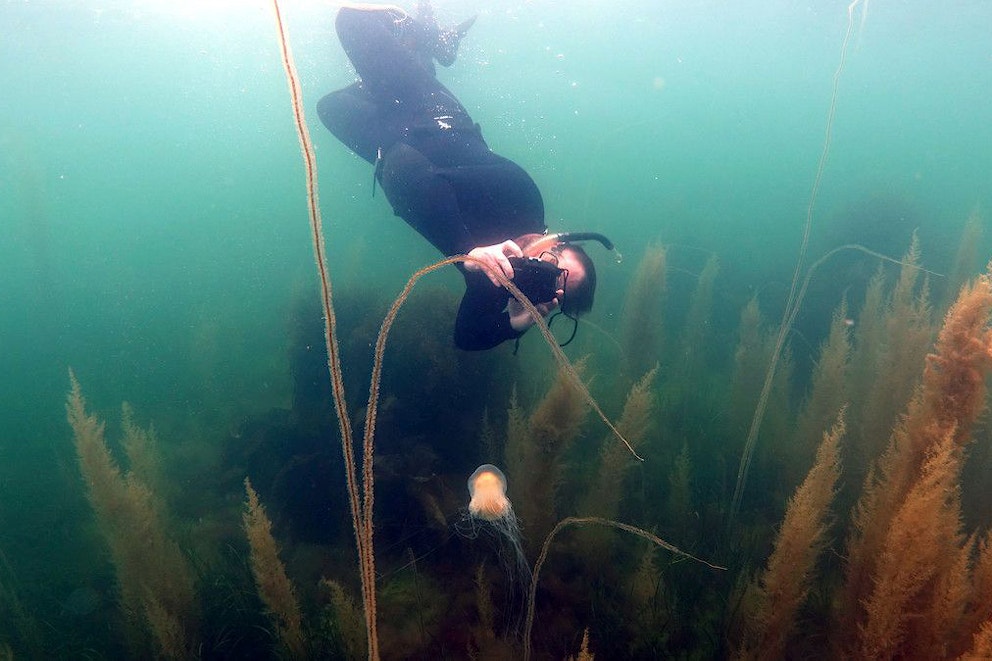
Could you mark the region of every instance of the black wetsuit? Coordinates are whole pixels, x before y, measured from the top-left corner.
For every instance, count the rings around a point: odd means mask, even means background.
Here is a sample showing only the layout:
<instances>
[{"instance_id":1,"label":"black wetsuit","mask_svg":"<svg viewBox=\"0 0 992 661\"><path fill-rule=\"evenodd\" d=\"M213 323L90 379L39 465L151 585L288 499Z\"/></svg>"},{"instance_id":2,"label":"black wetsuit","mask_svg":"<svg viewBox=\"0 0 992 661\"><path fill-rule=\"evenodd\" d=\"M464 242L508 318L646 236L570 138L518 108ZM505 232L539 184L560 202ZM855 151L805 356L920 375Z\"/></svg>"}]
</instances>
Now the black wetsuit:
<instances>
[{"instance_id":1,"label":"black wetsuit","mask_svg":"<svg viewBox=\"0 0 992 661\"><path fill-rule=\"evenodd\" d=\"M354 152L377 167L375 175L394 211L446 256L465 253L478 246L492 245L530 233L545 232L543 200L535 183L521 167L491 151L464 107L435 77L432 63L418 51L417 39L422 39L425 28L412 18L391 10L341 8L336 23L339 39L361 80L322 98L317 109L323 125ZM467 286L455 324L455 345L466 350L488 349L522 334L512 329L506 309L509 293L492 285L485 273L461 270Z\"/></svg>"}]
</instances>

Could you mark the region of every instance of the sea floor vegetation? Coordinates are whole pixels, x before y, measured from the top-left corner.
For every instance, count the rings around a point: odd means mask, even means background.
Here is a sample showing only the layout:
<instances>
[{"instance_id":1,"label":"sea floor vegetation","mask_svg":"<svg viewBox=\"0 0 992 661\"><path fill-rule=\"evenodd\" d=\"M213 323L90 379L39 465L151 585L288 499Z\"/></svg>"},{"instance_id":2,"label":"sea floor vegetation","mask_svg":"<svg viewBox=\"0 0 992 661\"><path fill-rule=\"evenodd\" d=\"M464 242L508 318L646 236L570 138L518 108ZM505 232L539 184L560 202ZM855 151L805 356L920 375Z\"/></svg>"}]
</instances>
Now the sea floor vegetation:
<instances>
[{"instance_id":1,"label":"sea floor vegetation","mask_svg":"<svg viewBox=\"0 0 992 661\"><path fill-rule=\"evenodd\" d=\"M693 286L666 290L670 314L649 351L635 333L606 346L623 356L602 368L603 342L592 332L580 335L575 372L643 461L638 460L590 410L587 400L536 337L514 360L510 348L474 355L449 348L437 313L455 311L455 294L429 285L411 292L384 347L372 469L376 475L374 526L376 644L380 658L762 658L984 658L992 642L992 543L989 539L990 432L983 418L992 353L992 281L987 273L968 280L947 306L934 299L915 239L897 266L881 263L851 311L843 293L811 361L795 358L809 343L794 341L783 354L739 512L730 519L734 477L778 328L763 320L758 299L740 300L736 329L712 324L719 269L708 264ZM90 503L75 524L80 557L91 563L92 586L64 601L59 638L15 557L0 556L0 603L5 623L0 650L10 658L368 658L369 638L337 424L331 402L319 309L301 298L289 336L294 389L289 408L260 411L229 433L201 440L218 448L195 462L173 456L177 443L138 423L142 415L127 404L110 433L84 400L86 375L70 374L66 412L79 463L64 484ZM368 292L339 293L341 355L352 421L366 417L371 348L388 301L367 305ZM470 510L467 477L483 462L501 466L519 544ZM659 276L657 246L649 249L634 281Z\"/></svg>"}]
</instances>

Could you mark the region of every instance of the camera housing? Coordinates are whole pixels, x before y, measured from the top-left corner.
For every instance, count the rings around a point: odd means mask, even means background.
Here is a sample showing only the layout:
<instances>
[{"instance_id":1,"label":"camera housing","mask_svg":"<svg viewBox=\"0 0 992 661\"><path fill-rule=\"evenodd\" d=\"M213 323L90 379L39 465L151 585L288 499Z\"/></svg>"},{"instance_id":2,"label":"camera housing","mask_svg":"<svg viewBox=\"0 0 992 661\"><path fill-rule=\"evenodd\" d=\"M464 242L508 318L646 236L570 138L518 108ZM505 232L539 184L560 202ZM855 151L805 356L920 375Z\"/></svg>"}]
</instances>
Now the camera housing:
<instances>
[{"instance_id":1,"label":"camera housing","mask_svg":"<svg viewBox=\"0 0 992 661\"><path fill-rule=\"evenodd\" d=\"M513 282L522 293L533 303L542 303L549 302L557 296L559 278L565 271L552 263L531 257L509 257L509 261L514 271Z\"/></svg>"}]
</instances>

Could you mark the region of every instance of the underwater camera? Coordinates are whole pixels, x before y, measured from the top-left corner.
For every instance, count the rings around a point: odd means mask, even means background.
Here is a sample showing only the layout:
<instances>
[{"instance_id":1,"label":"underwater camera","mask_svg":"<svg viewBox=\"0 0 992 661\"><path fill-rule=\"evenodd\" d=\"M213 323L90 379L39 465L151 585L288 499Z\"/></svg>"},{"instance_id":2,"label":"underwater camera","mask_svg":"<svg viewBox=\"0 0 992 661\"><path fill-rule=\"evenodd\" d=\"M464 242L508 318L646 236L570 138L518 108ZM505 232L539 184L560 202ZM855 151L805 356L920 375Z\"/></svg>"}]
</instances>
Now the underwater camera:
<instances>
[{"instance_id":1,"label":"underwater camera","mask_svg":"<svg viewBox=\"0 0 992 661\"><path fill-rule=\"evenodd\" d=\"M557 296L560 278L565 272L553 263L530 257L510 257L509 260L514 271L514 276L512 281L526 297L536 304L550 301Z\"/></svg>"}]
</instances>

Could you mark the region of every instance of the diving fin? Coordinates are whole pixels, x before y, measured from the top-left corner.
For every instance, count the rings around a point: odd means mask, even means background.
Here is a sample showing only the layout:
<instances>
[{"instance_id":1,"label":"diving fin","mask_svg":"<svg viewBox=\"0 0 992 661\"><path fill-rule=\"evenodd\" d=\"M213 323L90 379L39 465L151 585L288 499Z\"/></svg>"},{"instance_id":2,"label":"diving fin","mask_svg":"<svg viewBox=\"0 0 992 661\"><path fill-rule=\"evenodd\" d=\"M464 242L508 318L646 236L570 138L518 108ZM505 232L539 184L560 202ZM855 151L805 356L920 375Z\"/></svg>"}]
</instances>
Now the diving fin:
<instances>
[{"instance_id":1,"label":"diving fin","mask_svg":"<svg viewBox=\"0 0 992 661\"><path fill-rule=\"evenodd\" d=\"M434 49L433 54L438 63L446 67L452 66L456 58L459 46L461 40L476 21L478 15L475 15L452 28L441 30L438 36L438 39Z\"/></svg>"}]
</instances>

